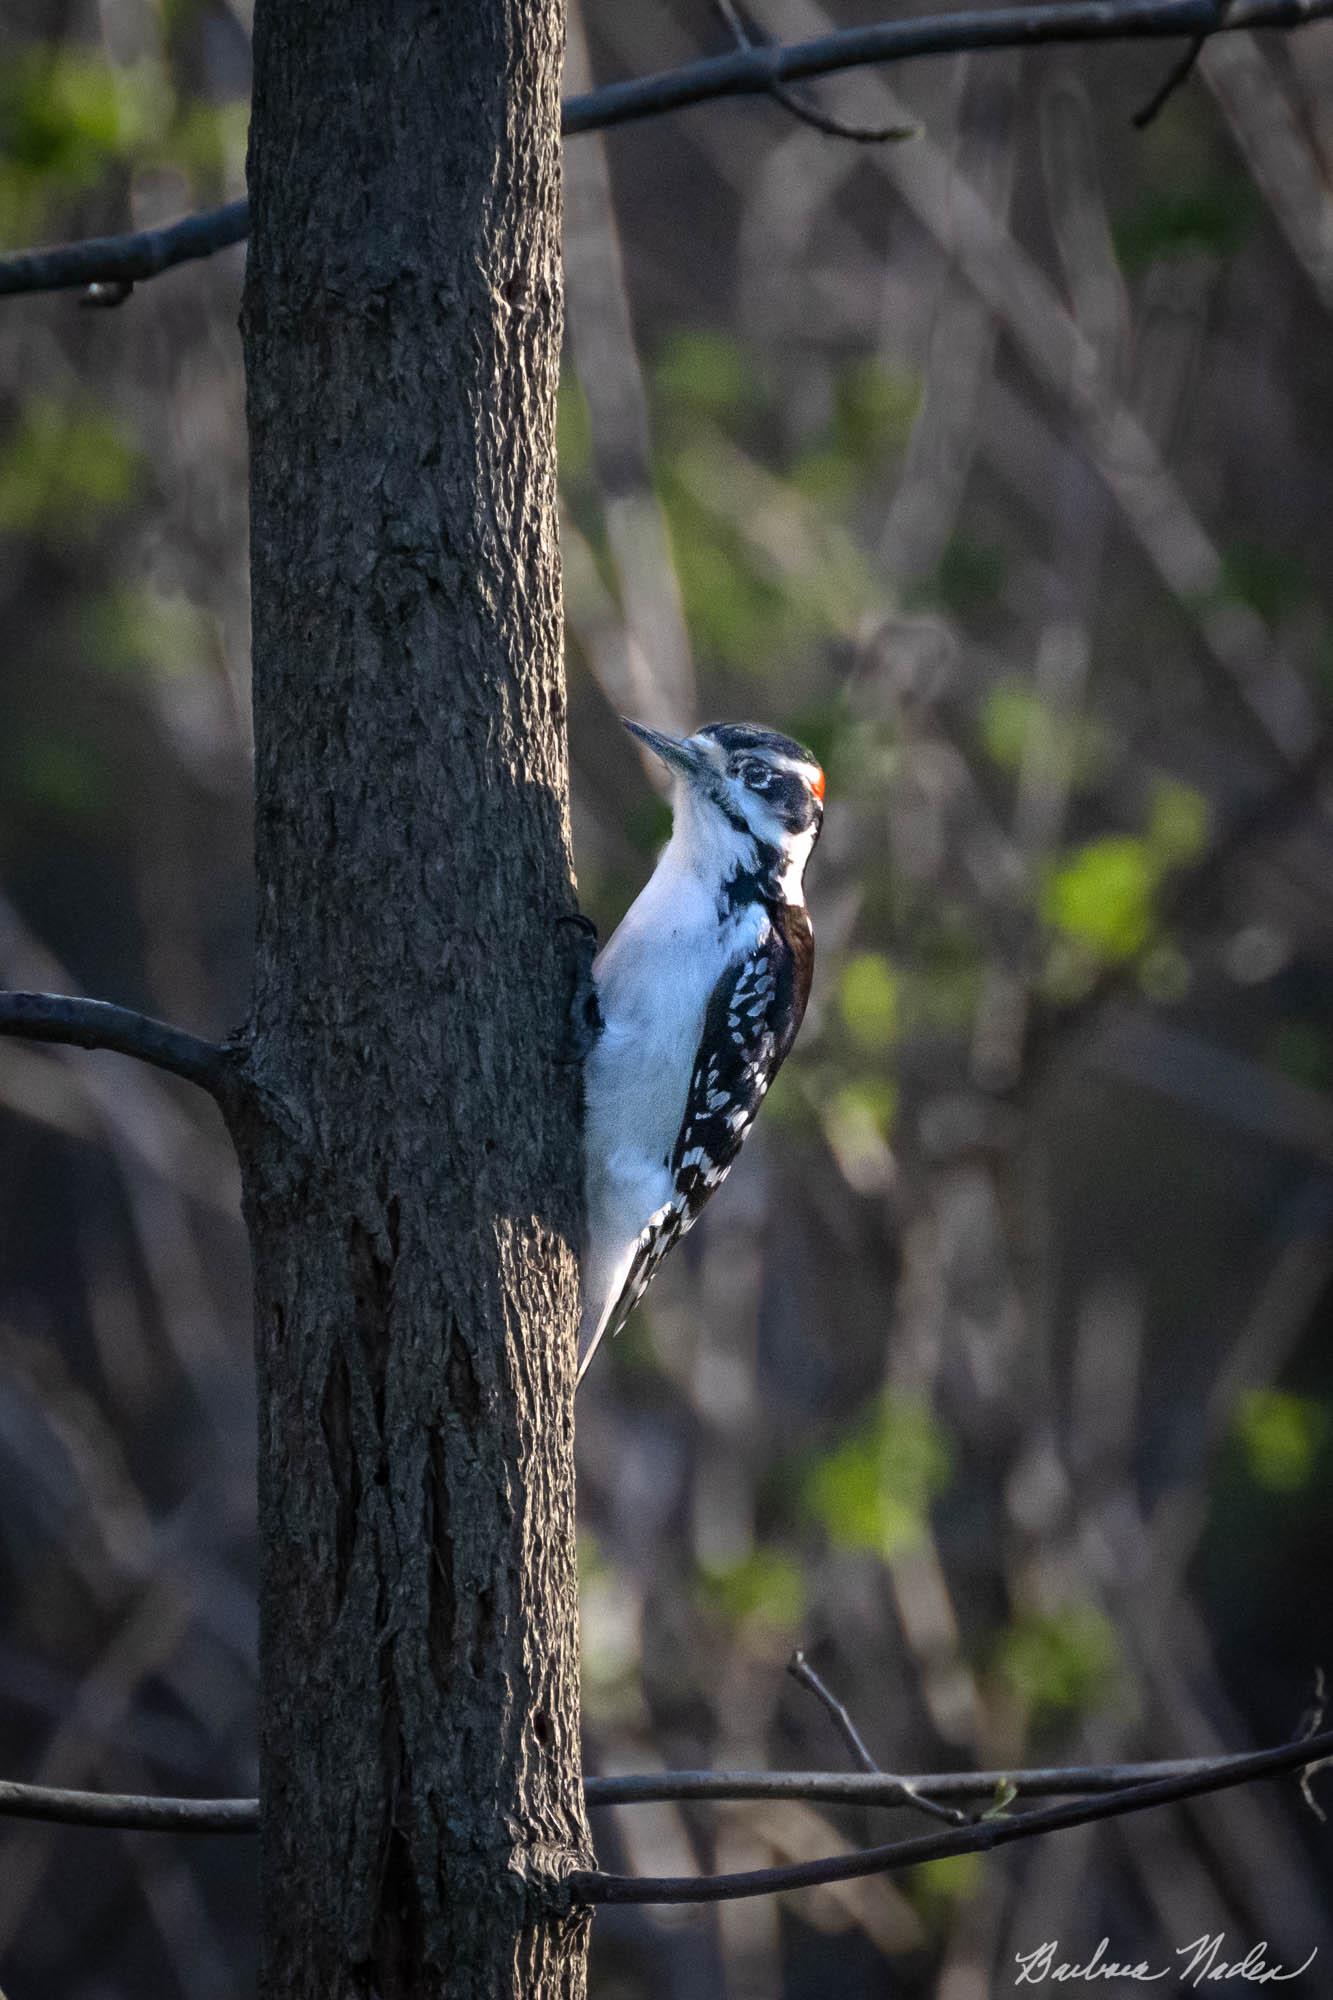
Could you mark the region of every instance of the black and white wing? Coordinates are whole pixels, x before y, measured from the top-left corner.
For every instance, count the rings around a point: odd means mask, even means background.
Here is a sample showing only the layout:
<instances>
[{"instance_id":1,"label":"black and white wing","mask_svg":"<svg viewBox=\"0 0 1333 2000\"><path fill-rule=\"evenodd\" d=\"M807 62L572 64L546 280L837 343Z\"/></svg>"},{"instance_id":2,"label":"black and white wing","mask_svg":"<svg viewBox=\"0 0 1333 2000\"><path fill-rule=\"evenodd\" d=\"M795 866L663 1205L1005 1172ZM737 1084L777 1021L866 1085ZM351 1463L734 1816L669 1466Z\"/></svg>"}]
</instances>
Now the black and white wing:
<instances>
[{"instance_id":1,"label":"black and white wing","mask_svg":"<svg viewBox=\"0 0 1333 2000\"><path fill-rule=\"evenodd\" d=\"M617 1333L647 1288L661 1260L690 1227L731 1168L772 1080L790 1049L803 1016L810 985L813 951L810 927L804 911L786 910L751 953L728 966L710 996L680 1132L669 1164L673 1183L671 1198L650 1218L640 1235L622 1291L605 1325L612 1335Z\"/></svg>"}]
</instances>

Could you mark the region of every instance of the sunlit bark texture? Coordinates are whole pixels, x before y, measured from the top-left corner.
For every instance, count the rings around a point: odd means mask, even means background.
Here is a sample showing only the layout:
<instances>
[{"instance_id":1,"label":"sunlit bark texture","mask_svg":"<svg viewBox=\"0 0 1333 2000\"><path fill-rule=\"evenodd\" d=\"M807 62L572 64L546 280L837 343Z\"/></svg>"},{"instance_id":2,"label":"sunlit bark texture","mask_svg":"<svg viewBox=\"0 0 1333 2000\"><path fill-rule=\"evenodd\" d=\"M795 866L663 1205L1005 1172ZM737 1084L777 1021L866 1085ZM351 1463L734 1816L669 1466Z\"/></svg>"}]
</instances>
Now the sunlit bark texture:
<instances>
[{"instance_id":1,"label":"sunlit bark texture","mask_svg":"<svg viewBox=\"0 0 1333 2000\"><path fill-rule=\"evenodd\" d=\"M577 1077L557 1064L571 888L553 426L560 330L558 89L563 10L557 0L412 0L370 11L347 0L262 0L256 10L250 259L244 313L251 455L258 905L253 1072L263 1110L238 1121L256 1276L261 1426L263 1975L267 2000L579 1994L587 1922L556 1915L552 1881L588 1855L579 1786L571 1446L577 1156Z\"/></svg>"}]
</instances>

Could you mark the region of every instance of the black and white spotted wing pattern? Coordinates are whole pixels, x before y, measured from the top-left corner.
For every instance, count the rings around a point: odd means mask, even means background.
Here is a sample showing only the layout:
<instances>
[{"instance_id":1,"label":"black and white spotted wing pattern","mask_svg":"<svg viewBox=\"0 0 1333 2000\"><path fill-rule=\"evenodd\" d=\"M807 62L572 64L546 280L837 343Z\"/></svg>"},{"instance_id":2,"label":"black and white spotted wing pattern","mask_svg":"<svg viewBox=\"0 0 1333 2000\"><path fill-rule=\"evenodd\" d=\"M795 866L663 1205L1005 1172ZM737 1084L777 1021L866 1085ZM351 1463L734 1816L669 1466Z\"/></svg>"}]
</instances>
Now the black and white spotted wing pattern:
<instances>
[{"instance_id":1,"label":"black and white spotted wing pattern","mask_svg":"<svg viewBox=\"0 0 1333 2000\"><path fill-rule=\"evenodd\" d=\"M648 1286L659 1263L691 1225L730 1169L777 1071L789 1051L803 1017L811 980L813 947L809 923L803 910L784 909L751 953L729 966L711 993L679 1137L670 1161L673 1195L643 1228L625 1284L606 1326L611 1334L618 1332Z\"/></svg>"}]
</instances>

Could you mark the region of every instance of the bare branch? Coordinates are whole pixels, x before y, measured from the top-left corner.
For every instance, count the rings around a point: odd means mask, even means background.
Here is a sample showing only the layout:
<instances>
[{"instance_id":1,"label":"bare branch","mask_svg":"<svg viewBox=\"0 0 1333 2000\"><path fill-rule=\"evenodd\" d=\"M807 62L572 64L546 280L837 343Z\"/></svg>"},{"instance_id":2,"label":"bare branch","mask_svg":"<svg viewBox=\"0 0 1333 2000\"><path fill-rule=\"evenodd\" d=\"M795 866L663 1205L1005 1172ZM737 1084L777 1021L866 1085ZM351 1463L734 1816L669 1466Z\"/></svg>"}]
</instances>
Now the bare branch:
<instances>
[{"instance_id":1,"label":"bare branch","mask_svg":"<svg viewBox=\"0 0 1333 2000\"><path fill-rule=\"evenodd\" d=\"M802 1650L796 1649L787 1664L787 1673L815 1696L828 1713L862 1772L880 1777L898 1788L901 1803L912 1806L931 1816L955 1825L963 1823L964 1815L956 1809L939 1804L922 1795L911 1780L883 1773L870 1753L845 1704L838 1699L808 1661Z\"/></svg>"},{"instance_id":2,"label":"bare branch","mask_svg":"<svg viewBox=\"0 0 1333 2000\"><path fill-rule=\"evenodd\" d=\"M55 1044L111 1051L132 1056L179 1076L219 1097L234 1069L235 1050L229 1045L210 1042L160 1021L107 1002L48 993L0 991L0 1034Z\"/></svg>"},{"instance_id":3,"label":"bare branch","mask_svg":"<svg viewBox=\"0 0 1333 2000\"><path fill-rule=\"evenodd\" d=\"M1135 129L1144 129L1153 122L1170 99L1192 74L1208 38L1206 30L1196 33L1187 49L1172 66L1151 96L1134 115L1131 121ZM1222 26L1227 10L1227 0L1215 0L1216 26Z\"/></svg>"},{"instance_id":4,"label":"bare branch","mask_svg":"<svg viewBox=\"0 0 1333 2000\"><path fill-rule=\"evenodd\" d=\"M1147 101L1134 114L1130 123L1141 131L1154 121L1169 100L1192 74L1207 38L1204 34L1196 34L1185 52L1175 62Z\"/></svg>"},{"instance_id":5,"label":"bare branch","mask_svg":"<svg viewBox=\"0 0 1333 2000\"><path fill-rule=\"evenodd\" d=\"M585 1797L590 1808L687 1801L800 1800L850 1806L902 1807L904 1784L918 1794L982 1801L1006 1789L1023 1798L1077 1795L1122 1800L1171 1784L1177 1798L1299 1766L1315 1771L1333 1751L1333 1730L1273 1750L1240 1757L1169 1760L1117 1765L1035 1767L1013 1771L990 1770L916 1774L904 1779L880 1773L707 1771L671 1771L585 1778ZM258 1828L258 1801L252 1798L196 1799L98 1793L0 1781L0 1816L149 1831L245 1833ZM1021 1823L1039 1833L1041 1814L1028 1814ZM979 1822L990 1829L1005 1822Z\"/></svg>"},{"instance_id":6,"label":"bare branch","mask_svg":"<svg viewBox=\"0 0 1333 2000\"><path fill-rule=\"evenodd\" d=\"M129 1830L180 1832L252 1833L258 1829L258 1799L195 1799L92 1792L0 1781L0 1817Z\"/></svg>"},{"instance_id":7,"label":"bare branch","mask_svg":"<svg viewBox=\"0 0 1333 2000\"><path fill-rule=\"evenodd\" d=\"M1220 21L1215 0L1123 0L1111 7L1098 0L1063 0L1062 4L1025 5L960 11L837 31L802 43L755 47L685 65L673 71L603 87L564 104L562 128L566 134L639 120L718 98L769 93L773 83L791 83L848 69L927 55L1009 46L1168 38L1246 28L1299 26L1333 13L1333 0L1236 0Z\"/></svg>"},{"instance_id":8,"label":"bare branch","mask_svg":"<svg viewBox=\"0 0 1333 2000\"><path fill-rule=\"evenodd\" d=\"M912 124L865 127L850 125L820 110L782 83L774 82L768 90L773 99L799 121L826 135L860 144L871 145L904 140L917 136L920 128ZM759 46L773 46L772 37L755 35L747 25L735 0L714 0L715 8L731 32L738 48L743 50Z\"/></svg>"},{"instance_id":9,"label":"bare branch","mask_svg":"<svg viewBox=\"0 0 1333 2000\"><path fill-rule=\"evenodd\" d=\"M830 1716L858 1766L864 1773L878 1773L880 1769L868 1749L847 1708L832 1692L808 1661L803 1651L798 1648L793 1652L786 1669L789 1675L814 1695Z\"/></svg>"},{"instance_id":10,"label":"bare branch","mask_svg":"<svg viewBox=\"0 0 1333 2000\"><path fill-rule=\"evenodd\" d=\"M1333 1730L1323 1734L1248 1755L1215 1761L1210 1769L1015 1816L982 1819L960 1828L807 1863L702 1877L623 1877L591 1871L570 1875L567 1886L575 1903L707 1903L774 1894L904 1869L955 1855L987 1851L1017 1841L1198 1796L1302 1768L1333 1752Z\"/></svg>"},{"instance_id":11,"label":"bare branch","mask_svg":"<svg viewBox=\"0 0 1333 2000\"><path fill-rule=\"evenodd\" d=\"M961 51L1044 44L1210 37L1230 30L1293 29L1333 15L1333 0L1236 0L1220 14L1214 0L1072 0L1052 0L1044 4L966 10L838 31L798 44L753 45L661 73L609 85L564 101L561 130L568 135L635 122L717 99L774 94L775 88L857 67ZM0 259L0 296L94 286L110 288L97 303L113 303L119 288L242 240L248 231L248 203L237 201L152 231L30 251Z\"/></svg>"},{"instance_id":12,"label":"bare branch","mask_svg":"<svg viewBox=\"0 0 1333 2000\"><path fill-rule=\"evenodd\" d=\"M215 210L204 211L151 230L29 251L0 258L0 295L90 287L90 304L120 303L136 281L150 278L181 263L205 257L246 238L249 225L248 202L240 199Z\"/></svg>"}]
</instances>

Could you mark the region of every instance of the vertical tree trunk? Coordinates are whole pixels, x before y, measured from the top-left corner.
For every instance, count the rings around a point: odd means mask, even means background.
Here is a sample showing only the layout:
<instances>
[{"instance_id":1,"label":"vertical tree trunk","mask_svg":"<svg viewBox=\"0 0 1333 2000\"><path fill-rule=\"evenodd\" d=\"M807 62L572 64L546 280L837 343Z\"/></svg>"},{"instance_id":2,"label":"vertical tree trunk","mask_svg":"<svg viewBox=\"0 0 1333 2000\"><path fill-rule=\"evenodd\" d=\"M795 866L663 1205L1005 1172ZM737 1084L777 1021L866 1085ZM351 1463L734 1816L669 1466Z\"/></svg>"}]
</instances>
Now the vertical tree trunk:
<instances>
[{"instance_id":1,"label":"vertical tree trunk","mask_svg":"<svg viewBox=\"0 0 1333 2000\"><path fill-rule=\"evenodd\" d=\"M253 217L244 316L251 452L258 910L253 1075L264 1108L238 1131L255 1256L261 1425L263 1994L270 2000L580 1994L587 1922L558 1914L558 1878L588 1853L579 1770L572 1462L577 1126L576 1076L556 1064L567 948L556 920L572 906L555 499L554 414L560 331L559 128L560 0L259 1L250 168Z\"/></svg>"}]
</instances>

